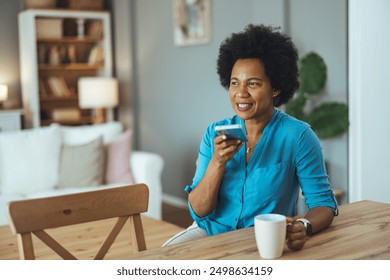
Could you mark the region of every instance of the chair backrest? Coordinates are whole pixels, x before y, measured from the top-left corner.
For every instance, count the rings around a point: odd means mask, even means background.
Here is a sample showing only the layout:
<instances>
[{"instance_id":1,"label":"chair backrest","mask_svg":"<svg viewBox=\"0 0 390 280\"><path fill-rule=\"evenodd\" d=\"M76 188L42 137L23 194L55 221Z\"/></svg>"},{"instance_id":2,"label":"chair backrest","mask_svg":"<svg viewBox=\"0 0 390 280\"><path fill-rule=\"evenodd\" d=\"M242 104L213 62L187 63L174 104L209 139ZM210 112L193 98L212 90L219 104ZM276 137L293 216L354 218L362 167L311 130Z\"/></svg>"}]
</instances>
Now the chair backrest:
<instances>
[{"instance_id":1,"label":"chair backrest","mask_svg":"<svg viewBox=\"0 0 390 280\"><path fill-rule=\"evenodd\" d=\"M67 250L48 234L45 229L54 228L83 223L112 218L117 218L117 221L96 255L94 259L103 259L106 254L127 221L130 221L131 231L131 243L134 251L138 252L146 249L144 234L140 214L147 211L148 207L149 190L145 184L132 185L79 193L43 198L15 201L8 203L8 213L11 229L17 236L19 250L21 259L35 259L31 232L35 235L60 256L65 259L76 259L76 257Z\"/></svg>"}]
</instances>

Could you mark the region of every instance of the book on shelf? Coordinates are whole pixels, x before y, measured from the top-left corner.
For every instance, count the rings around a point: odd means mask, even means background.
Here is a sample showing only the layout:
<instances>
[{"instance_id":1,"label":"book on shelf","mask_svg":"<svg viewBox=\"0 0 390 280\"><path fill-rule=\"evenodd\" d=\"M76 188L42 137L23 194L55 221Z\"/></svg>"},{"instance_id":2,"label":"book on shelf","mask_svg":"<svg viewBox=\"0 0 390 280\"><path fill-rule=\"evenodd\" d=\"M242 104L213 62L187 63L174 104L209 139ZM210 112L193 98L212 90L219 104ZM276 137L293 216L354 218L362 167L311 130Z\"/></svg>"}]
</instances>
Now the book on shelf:
<instances>
[{"instance_id":1,"label":"book on shelf","mask_svg":"<svg viewBox=\"0 0 390 280\"><path fill-rule=\"evenodd\" d=\"M55 76L51 76L53 77L49 77L47 80L48 85L53 96L58 97L68 97L72 96L72 94L68 87L64 78L63 77Z\"/></svg>"},{"instance_id":2,"label":"book on shelf","mask_svg":"<svg viewBox=\"0 0 390 280\"><path fill-rule=\"evenodd\" d=\"M87 31L87 36L93 38L102 38L103 36L103 22L100 20L93 20L88 22Z\"/></svg>"},{"instance_id":3,"label":"book on shelf","mask_svg":"<svg viewBox=\"0 0 390 280\"><path fill-rule=\"evenodd\" d=\"M39 95L43 98L48 98L50 96L50 92L47 87L46 81L43 79L39 79Z\"/></svg>"},{"instance_id":4,"label":"book on shelf","mask_svg":"<svg viewBox=\"0 0 390 280\"><path fill-rule=\"evenodd\" d=\"M96 65L103 64L104 62L104 50L103 48L100 44L95 46L91 49L88 59L88 64L92 65Z\"/></svg>"}]
</instances>

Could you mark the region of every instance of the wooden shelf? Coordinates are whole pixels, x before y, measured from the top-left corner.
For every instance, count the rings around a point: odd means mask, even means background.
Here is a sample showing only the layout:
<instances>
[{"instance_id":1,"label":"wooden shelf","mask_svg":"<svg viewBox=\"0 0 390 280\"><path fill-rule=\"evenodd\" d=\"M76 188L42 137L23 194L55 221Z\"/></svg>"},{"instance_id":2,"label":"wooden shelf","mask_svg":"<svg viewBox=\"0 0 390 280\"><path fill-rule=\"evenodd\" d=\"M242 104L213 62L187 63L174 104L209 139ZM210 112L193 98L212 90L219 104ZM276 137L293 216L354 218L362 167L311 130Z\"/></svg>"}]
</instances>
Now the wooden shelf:
<instances>
[{"instance_id":1,"label":"wooden shelf","mask_svg":"<svg viewBox=\"0 0 390 280\"><path fill-rule=\"evenodd\" d=\"M24 102L26 128L31 128L48 125L54 122L69 125L92 124L93 120L91 116L92 112L83 110L79 107L77 90L79 77L112 77L112 54L110 18L110 13L106 11L95 12L91 11L74 11L54 9L29 9L19 13L19 47L21 54L21 61L26 62L21 64L21 80L23 100L27 100L30 102ZM80 115L75 117L69 114L69 118L65 113L63 119L58 112L69 110L80 110ZM84 34L84 38L80 36L76 34Z\"/></svg>"},{"instance_id":2,"label":"wooden shelf","mask_svg":"<svg viewBox=\"0 0 390 280\"><path fill-rule=\"evenodd\" d=\"M70 71L89 70L97 70L101 69L105 66L101 64L76 63L71 63L73 64L63 64L57 65L43 64L39 64L38 66L38 70L43 71Z\"/></svg>"},{"instance_id":3,"label":"wooden shelf","mask_svg":"<svg viewBox=\"0 0 390 280\"><path fill-rule=\"evenodd\" d=\"M76 120L60 120L62 121L51 119L47 119L41 120L41 124L42 126L46 126L51 124L54 123L58 123L62 125L77 125L92 124L93 122L93 117L89 117L82 117Z\"/></svg>"},{"instance_id":4,"label":"wooden shelf","mask_svg":"<svg viewBox=\"0 0 390 280\"><path fill-rule=\"evenodd\" d=\"M100 42L104 39L100 38L90 37L72 37L68 36L70 37L52 38L37 38L37 42L40 43L58 43L62 44L65 43L71 44L78 43L95 44Z\"/></svg>"},{"instance_id":5,"label":"wooden shelf","mask_svg":"<svg viewBox=\"0 0 390 280\"><path fill-rule=\"evenodd\" d=\"M55 102L72 101L77 101L78 99L78 98L75 94L74 96L62 97L51 96L47 97L42 97L40 98L40 102Z\"/></svg>"}]
</instances>

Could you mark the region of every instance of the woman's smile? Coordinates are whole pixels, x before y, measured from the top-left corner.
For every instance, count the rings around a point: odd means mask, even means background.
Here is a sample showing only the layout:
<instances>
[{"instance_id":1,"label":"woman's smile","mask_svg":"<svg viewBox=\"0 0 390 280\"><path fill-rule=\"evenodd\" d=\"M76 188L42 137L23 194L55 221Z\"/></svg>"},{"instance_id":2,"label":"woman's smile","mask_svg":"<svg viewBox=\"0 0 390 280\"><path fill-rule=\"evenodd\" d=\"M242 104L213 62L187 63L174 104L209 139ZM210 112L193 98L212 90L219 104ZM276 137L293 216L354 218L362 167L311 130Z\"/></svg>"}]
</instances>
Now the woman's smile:
<instances>
[{"instance_id":1,"label":"woman's smile","mask_svg":"<svg viewBox=\"0 0 390 280\"><path fill-rule=\"evenodd\" d=\"M241 112L244 112L250 110L253 105L253 103L236 103L237 105L237 110Z\"/></svg>"}]
</instances>

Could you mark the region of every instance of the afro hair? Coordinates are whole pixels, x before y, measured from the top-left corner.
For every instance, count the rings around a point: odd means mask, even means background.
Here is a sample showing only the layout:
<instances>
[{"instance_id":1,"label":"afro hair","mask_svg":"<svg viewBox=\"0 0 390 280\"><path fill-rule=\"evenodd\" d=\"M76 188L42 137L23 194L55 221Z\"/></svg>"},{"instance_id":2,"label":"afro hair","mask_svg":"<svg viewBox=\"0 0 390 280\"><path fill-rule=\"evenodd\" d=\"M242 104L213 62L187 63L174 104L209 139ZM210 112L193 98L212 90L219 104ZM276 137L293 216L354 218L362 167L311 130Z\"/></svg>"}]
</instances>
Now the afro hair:
<instances>
[{"instance_id":1,"label":"afro hair","mask_svg":"<svg viewBox=\"0 0 390 280\"><path fill-rule=\"evenodd\" d=\"M217 71L221 84L225 89L229 89L231 72L235 62L239 59L256 58L260 60L265 68L265 72L269 79L273 88L280 91L278 97L274 99L274 105L279 106L288 102L293 96L299 85L298 78L298 69L297 64L298 56L297 51L291 39L286 35L281 33L278 28L270 26L249 24L242 32L233 33L221 43L217 63Z\"/></svg>"}]
</instances>

